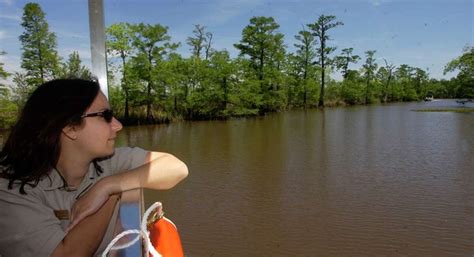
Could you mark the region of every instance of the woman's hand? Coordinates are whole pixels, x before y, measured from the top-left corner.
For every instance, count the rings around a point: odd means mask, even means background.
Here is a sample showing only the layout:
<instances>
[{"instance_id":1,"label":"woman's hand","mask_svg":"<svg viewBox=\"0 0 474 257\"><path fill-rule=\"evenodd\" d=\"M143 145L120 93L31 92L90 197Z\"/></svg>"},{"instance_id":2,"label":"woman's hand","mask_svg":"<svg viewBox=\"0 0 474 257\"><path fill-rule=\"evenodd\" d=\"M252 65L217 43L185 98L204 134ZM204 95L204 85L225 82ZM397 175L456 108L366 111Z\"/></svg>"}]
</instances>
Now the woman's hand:
<instances>
[{"instance_id":1,"label":"woman's hand","mask_svg":"<svg viewBox=\"0 0 474 257\"><path fill-rule=\"evenodd\" d=\"M88 216L98 211L104 204L109 198L111 194L109 189L104 182L104 178L95 184L91 189L77 200L74 204L71 210L70 223L68 230L70 230L82 220Z\"/></svg>"}]
</instances>

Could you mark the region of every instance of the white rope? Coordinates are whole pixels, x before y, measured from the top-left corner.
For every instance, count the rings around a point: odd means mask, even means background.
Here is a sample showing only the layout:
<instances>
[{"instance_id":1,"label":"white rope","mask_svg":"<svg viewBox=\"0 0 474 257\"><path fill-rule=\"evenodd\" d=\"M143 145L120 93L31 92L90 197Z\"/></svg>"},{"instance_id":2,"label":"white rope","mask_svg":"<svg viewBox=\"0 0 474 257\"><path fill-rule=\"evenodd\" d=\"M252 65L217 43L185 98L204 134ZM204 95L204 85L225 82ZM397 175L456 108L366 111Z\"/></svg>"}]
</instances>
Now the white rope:
<instances>
[{"instance_id":1,"label":"white rope","mask_svg":"<svg viewBox=\"0 0 474 257\"><path fill-rule=\"evenodd\" d=\"M147 229L147 225L148 217L152 211L158 208L158 212L160 213L162 208L161 202L156 202L148 208L144 213L140 227L140 230L132 229L124 231L116 236L108 245L102 254L102 257L107 257L107 254L112 250L124 249L132 245L138 241L141 236L144 240L145 252L146 253L150 252L153 257L162 257L162 255L157 252L155 248L150 241L149 232ZM130 242L128 242L122 245L114 246L121 238L130 234L137 234L137 237Z\"/></svg>"}]
</instances>

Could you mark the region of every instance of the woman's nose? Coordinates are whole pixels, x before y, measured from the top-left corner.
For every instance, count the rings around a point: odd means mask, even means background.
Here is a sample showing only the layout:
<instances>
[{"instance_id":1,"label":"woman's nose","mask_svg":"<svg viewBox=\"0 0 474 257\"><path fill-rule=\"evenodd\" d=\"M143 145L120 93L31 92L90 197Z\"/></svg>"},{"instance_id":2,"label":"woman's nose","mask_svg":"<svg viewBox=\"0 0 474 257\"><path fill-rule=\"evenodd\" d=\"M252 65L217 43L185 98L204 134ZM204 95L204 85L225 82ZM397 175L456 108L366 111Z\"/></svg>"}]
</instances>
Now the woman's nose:
<instances>
[{"instance_id":1,"label":"woman's nose","mask_svg":"<svg viewBox=\"0 0 474 257\"><path fill-rule=\"evenodd\" d=\"M123 126L120 121L118 121L114 116L111 123L113 129L116 131L120 131L123 127Z\"/></svg>"}]
</instances>

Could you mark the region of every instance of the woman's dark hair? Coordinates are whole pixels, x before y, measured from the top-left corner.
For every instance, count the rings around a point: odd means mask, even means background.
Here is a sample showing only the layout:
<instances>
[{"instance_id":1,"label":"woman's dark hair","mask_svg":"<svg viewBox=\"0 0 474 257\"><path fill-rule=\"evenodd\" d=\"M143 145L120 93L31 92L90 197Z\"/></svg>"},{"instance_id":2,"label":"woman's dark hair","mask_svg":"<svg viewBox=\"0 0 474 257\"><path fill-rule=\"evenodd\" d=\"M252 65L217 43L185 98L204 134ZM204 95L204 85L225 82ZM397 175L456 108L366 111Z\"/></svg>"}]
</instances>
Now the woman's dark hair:
<instances>
[{"instance_id":1,"label":"woman's dark hair","mask_svg":"<svg viewBox=\"0 0 474 257\"><path fill-rule=\"evenodd\" d=\"M60 137L63 128L69 125L78 126L82 124L81 116L92 103L99 92L100 88L97 82L78 79L60 79L44 83L37 88L28 99L16 123L13 127L0 153L0 176L9 180L8 188L12 189L14 183L20 183L20 193L26 194L24 188L26 184L35 187L43 177L47 176L51 170L56 167L60 152ZM98 165L94 162L96 169Z\"/></svg>"}]
</instances>

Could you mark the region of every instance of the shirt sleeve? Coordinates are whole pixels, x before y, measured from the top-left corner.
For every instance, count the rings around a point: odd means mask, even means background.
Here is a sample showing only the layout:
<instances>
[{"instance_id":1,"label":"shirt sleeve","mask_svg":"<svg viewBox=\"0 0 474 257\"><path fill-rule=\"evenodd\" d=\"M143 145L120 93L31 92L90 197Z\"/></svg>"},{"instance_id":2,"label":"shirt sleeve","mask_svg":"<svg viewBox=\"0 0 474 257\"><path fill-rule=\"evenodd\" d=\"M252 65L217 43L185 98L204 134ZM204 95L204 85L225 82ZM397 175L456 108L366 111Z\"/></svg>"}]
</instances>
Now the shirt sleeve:
<instances>
[{"instance_id":1,"label":"shirt sleeve","mask_svg":"<svg viewBox=\"0 0 474 257\"><path fill-rule=\"evenodd\" d=\"M115 149L115 153L110 159L110 165L112 174L120 173L128 170L136 168L144 164L148 151L137 147L121 147Z\"/></svg>"},{"instance_id":2,"label":"shirt sleeve","mask_svg":"<svg viewBox=\"0 0 474 257\"><path fill-rule=\"evenodd\" d=\"M11 190L1 187L0 192L0 256L4 257L15 256L50 256L61 241L66 236L60 225L60 221L56 217L53 210L42 203L42 201L36 197L30 192L26 195L19 194L17 187Z\"/></svg>"}]
</instances>

